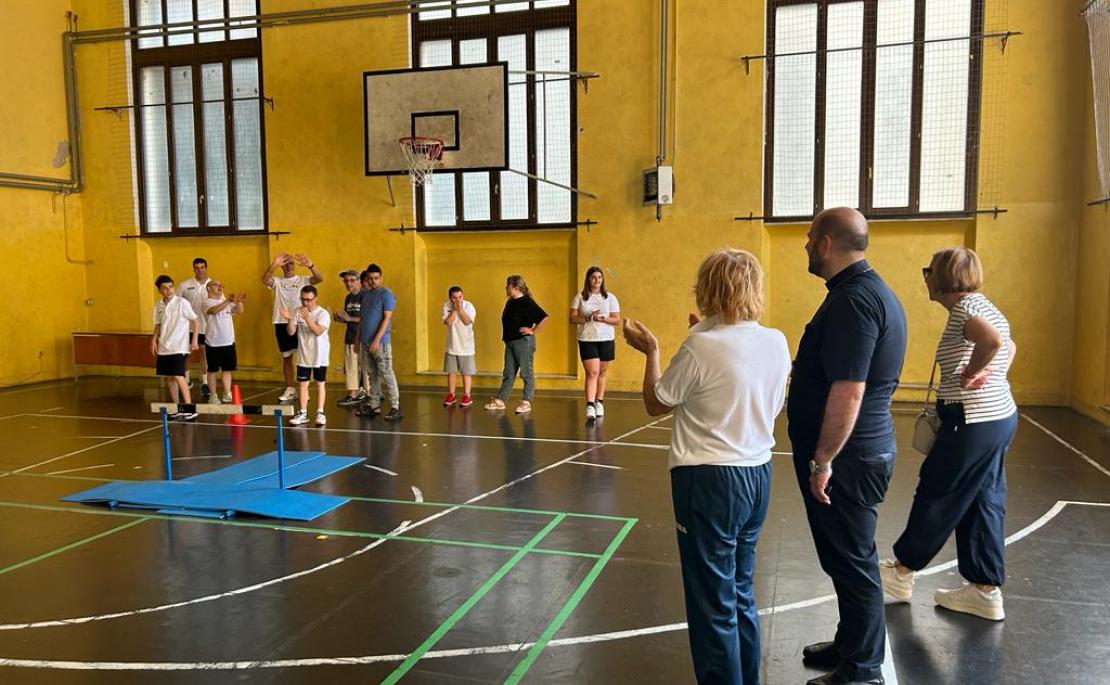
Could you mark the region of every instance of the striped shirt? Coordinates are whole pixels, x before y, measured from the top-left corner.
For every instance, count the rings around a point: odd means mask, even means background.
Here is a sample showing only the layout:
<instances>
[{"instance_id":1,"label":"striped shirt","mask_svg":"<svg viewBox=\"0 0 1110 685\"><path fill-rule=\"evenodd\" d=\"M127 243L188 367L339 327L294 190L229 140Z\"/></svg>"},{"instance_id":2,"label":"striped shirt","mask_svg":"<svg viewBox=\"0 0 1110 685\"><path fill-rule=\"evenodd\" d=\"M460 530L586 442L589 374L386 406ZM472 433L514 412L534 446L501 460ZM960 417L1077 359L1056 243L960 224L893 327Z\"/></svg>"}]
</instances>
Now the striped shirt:
<instances>
[{"instance_id":1,"label":"striped shirt","mask_svg":"<svg viewBox=\"0 0 1110 685\"><path fill-rule=\"evenodd\" d=\"M941 371L941 381L937 394L938 398L947 402L962 402L966 424L979 423L1005 419L1017 411L1006 375L1013 358L1009 323L999 310L982 294L974 293L964 297L951 309L946 327L938 345L936 359ZM982 317L998 331L1005 343L988 366L992 370L987 382L982 388L971 390L961 388L961 373L971 359L974 344L964 337L964 327L967 321L975 317Z\"/></svg>"}]
</instances>

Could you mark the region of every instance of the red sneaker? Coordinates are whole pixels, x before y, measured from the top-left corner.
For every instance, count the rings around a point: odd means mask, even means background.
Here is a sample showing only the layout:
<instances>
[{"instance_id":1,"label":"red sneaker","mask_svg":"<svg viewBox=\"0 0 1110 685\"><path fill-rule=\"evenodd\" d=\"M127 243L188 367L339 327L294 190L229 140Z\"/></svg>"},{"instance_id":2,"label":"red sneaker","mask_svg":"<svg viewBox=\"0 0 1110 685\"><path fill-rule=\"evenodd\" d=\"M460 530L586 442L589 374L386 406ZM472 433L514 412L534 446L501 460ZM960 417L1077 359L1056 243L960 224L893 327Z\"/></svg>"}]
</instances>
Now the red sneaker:
<instances>
[{"instance_id":1,"label":"red sneaker","mask_svg":"<svg viewBox=\"0 0 1110 685\"><path fill-rule=\"evenodd\" d=\"M448 393L445 397L443 401L443 406L447 407L451 406L455 403L456 399L456 395L452 393Z\"/></svg>"},{"instance_id":2,"label":"red sneaker","mask_svg":"<svg viewBox=\"0 0 1110 685\"><path fill-rule=\"evenodd\" d=\"M470 395L463 395L459 406L464 408L469 407L474 403Z\"/></svg>"}]
</instances>

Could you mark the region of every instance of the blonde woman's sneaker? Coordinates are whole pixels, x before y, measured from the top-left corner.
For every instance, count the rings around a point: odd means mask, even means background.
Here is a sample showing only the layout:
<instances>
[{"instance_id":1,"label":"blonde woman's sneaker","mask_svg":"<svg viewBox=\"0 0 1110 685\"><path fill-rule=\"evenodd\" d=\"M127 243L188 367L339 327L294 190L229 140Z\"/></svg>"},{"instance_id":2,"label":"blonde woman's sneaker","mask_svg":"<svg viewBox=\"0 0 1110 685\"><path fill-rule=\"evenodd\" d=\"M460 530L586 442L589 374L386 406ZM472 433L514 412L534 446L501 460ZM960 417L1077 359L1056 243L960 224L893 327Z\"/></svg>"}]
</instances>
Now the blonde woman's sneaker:
<instances>
[{"instance_id":1,"label":"blonde woman's sneaker","mask_svg":"<svg viewBox=\"0 0 1110 685\"><path fill-rule=\"evenodd\" d=\"M880 575L883 590L889 597L902 602L911 600L916 575L912 572L904 574L899 571L896 561L892 559L884 559L879 562Z\"/></svg>"},{"instance_id":2,"label":"blonde woman's sneaker","mask_svg":"<svg viewBox=\"0 0 1110 685\"><path fill-rule=\"evenodd\" d=\"M506 409L505 402L499 398L492 398L489 402L484 405L484 409L492 411L502 411Z\"/></svg>"},{"instance_id":3,"label":"blonde woman's sneaker","mask_svg":"<svg viewBox=\"0 0 1110 685\"><path fill-rule=\"evenodd\" d=\"M278 402L288 402L293 400L297 398L297 393L295 389L291 387L286 387L282 394L278 398Z\"/></svg>"},{"instance_id":4,"label":"blonde woman's sneaker","mask_svg":"<svg viewBox=\"0 0 1110 685\"><path fill-rule=\"evenodd\" d=\"M515 413L519 414L526 413L531 411L531 405L529 401L524 400L519 403L515 409Z\"/></svg>"},{"instance_id":5,"label":"blonde woman's sneaker","mask_svg":"<svg viewBox=\"0 0 1110 685\"><path fill-rule=\"evenodd\" d=\"M602 400L595 400L595 413L597 418L603 417L605 412L603 402Z\"/></svg>"},{"instance_id":6,"label":"blonde woman's sneaker","mask_svg":"<svg viewBox=\"0 0 1110 685\"><path fill-rule=\"evenodd\" d=\"M595 403L589 402L586 406L586 420L590 421L594 420L597 416L596 412Z\"/></svg>"},{"instance_id":7,"label":"blonde woman's sneaker","mask_svg":"<svg viewBox=\"0 0 1110 685\"><path fill-rule=\"evenodd\" d=\"M315 426L325 426L327 422L326 416L323 411L317 411L315 419Z\"/></svg>"},{"instance_id":8,"label":"blonde woman's sneaker","mask_svg":"<svg viewBox=\"0 0 1110 685\"><path fill-rule=\"evenodd\" d=\"M1005 619L1002 594L999 588L995 587L990 592L984 592L972 584L966 583L960 588L952 590L940 589L936 591L934 598L937 605L949 610L973 615L989 620L997 621Z\"/></svg>"},{"instance_id":9,"label":"blonde woman's sneaker","mask_svg":"<svg viewBox=\"0 0 1110 685\"><path fill-rule=\"evenodd\" d=\"M309 423L309 419L307 415L307 411L298 411L293 417L290 421L290 425L296 426L303 425Z\"/></svg>"}]
</instances>

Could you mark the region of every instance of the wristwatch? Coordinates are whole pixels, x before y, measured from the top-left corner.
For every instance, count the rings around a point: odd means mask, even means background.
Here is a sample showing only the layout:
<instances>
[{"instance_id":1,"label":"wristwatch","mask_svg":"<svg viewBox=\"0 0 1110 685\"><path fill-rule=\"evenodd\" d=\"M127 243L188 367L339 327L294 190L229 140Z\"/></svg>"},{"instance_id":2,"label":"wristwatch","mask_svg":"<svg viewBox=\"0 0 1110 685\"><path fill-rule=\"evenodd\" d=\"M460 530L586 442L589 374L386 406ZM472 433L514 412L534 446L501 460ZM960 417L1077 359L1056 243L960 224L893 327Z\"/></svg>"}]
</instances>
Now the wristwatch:
<instances>
[{"instance_id":1,"label":"wristwatch","mask_svg":"<svg viewBox=\"0 0 1110 685\"><path fill-rule=\"evenodd\" d=\"M814 460L810 460L809 465L811 473L831 473L832 469L831 464L821 465Z\"/></svg>"}]
</instances>

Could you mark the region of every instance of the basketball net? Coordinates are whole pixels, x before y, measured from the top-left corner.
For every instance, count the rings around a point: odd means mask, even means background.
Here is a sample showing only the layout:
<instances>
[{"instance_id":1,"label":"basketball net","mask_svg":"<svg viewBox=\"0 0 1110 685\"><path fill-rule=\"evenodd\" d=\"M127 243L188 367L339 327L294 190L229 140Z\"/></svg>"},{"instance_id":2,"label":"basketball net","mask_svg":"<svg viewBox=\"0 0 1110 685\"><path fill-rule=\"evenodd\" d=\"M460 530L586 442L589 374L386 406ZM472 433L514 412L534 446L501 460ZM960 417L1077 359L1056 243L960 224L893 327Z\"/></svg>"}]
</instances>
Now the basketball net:
<instances>
[{"instance_id":1,"label":"basketball net","mask_svg":"<svg viewBox=\"0 0 1110 685\"><path fill-rule=\"evenodd\" d=\"M444 141L435 138L421 137L406 137L398 140L409 170L410 183L414 186L421 186L433 174L434 170L442 165L442 157Z\"/></svg>"}]
</instances>

